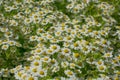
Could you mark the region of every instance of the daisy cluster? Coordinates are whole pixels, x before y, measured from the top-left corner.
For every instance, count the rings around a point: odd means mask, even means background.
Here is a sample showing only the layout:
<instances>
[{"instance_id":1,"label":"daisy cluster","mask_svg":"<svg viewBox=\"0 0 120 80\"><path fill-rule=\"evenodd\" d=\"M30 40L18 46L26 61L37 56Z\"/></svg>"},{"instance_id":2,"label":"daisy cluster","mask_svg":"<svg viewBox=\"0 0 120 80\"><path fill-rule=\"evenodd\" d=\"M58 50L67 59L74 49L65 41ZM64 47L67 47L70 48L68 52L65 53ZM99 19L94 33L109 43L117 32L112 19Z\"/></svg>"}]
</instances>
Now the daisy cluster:
<instances>
[{"instance_id":1,"label":"daisy cluster","mask_svg":"<svg viewBox=\"0 0 120 80\"><path fill-rule=\"evenodd\" d=\"M4 80L8 79L15 80L119 80L120 78L120 26L118 20L115 15L119 15L116 8L118 7L118 5L114 5L107 2L103 2L103 0L0 0L0 21L1 19L0 26L0 65L0 79ZM120 1L117 2L120 4Z\"/></svg>"}]
</instances>

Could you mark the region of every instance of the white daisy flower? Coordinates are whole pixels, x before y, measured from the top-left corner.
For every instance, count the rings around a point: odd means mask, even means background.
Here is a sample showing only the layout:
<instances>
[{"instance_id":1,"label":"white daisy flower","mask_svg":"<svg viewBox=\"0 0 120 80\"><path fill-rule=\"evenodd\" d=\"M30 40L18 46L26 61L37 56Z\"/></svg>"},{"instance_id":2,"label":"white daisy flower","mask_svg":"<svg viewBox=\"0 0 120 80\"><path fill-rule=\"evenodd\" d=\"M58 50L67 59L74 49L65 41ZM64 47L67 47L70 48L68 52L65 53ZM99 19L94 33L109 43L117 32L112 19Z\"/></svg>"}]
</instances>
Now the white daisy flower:
<instances>
[{"instance_id":1,"label":"white daisy flower","mask_svg":"<svg viewBox=\"0 0 120 80\"><path fill-rule=\"evenodd\" d=\"M62 52L61 53L66 56L69 56L71 54L71 50L68 48L62 48Z\"/></svg>"},{"instance_id":2,"label":"white daisy flower","mask_svg":"<svg viewBox=\"0 0 120 80\"><path fill-rule=\"evenodd\" d=\"M4 46L3 44L1 48L4 50L6 50L10 47L9 46L8 44L4 44Z\"/></svg>"},{"instance_id":3,"label":"white daisy flower","mask_svg":"<svg viewBox=\"0 0 120 80\"><path fill-rule=\"evenodd\" d=\"M45 77L47 74L47 70L43 69L39 69L41 70L38 70L38 76L43 77Z\"/></svg>"},{"instance_id":4,"label":"white daisy flower","mask_svg":"<svg viewBox=\"0 0 120 80\"><path fill-rule=\"evenodd\" d=\"M64 74L65 73L68 77L70 77L74 76L74 73L70 70L65 70Z\"/></svg>"},{"instance_id":5,"label":"white daisy flower","mask_svg":"<svg viewBox=\"0 0 120 80\"><path fill-rule=\"evenodd\" d=\"M104 65L101 65L97 66L97 67L100 72L105 72L106 68L106 66Z\"/></svg>"}]
</instances>

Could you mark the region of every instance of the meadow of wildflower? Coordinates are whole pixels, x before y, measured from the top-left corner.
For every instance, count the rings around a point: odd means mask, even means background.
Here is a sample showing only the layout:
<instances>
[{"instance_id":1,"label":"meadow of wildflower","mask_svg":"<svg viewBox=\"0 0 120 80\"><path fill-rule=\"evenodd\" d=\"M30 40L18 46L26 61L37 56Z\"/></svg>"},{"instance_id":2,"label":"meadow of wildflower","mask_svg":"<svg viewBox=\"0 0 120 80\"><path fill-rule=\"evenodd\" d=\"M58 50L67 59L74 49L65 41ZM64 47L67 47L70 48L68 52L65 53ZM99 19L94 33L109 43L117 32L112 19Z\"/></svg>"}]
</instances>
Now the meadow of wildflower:
<instances>
[{"instance_id":1,"label":"meadow of wildflower","mask_svg":"<svg viewBox=\"0 0 120 80\"><path fill-rule=\"evenodd\" d=\"M0 80L120 80L120 0L0 0Z\"/></svg>"}]
</instances>

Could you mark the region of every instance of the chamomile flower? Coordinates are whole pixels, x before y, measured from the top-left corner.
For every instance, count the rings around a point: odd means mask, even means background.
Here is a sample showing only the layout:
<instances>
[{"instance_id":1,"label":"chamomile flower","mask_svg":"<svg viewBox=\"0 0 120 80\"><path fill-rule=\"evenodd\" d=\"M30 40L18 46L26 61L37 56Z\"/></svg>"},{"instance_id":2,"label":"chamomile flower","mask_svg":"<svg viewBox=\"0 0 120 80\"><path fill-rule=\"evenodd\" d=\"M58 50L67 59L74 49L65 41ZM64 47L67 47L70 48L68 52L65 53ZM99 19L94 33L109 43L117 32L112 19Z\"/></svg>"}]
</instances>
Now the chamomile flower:
<instances>
[{"instance_id":1,"label":"chamomile flower","mask_svg":"<svg viewBox=\"0 0 120 80\"><path fill-rule=\"evenodd\" d=\"M42 62L39 60L35 60L31 62L31 66L36 67L41 67L42 66Z\"/></svg>"},{"instance_id":2,"label":"chamomile flower","mask_svg":"<svg viewBox=\"0 0 120 80\"><path fill-rule=\"evenodd\" d=\"M61 60L65 60L66 58L66 56L62 54L58 54L58 58Z\"/></svg>"},{"instance_id":3,"label":"chamomile flower","mask_svg":"<svg viewBox=\"0 0 120 80\"><path fill-rule=\"evenodd\" d=\"M38 37L36 36L31 36L30 39L30 41L36 41Z\"/></svg>"},{"instance_id":4,"label":"chamomile flower","mask_svg":"<svg viewBox=\"0 0 120 80\"><path fill-rule=\"evenodd\" d=\"M62 48L62 52L61 53L66 56L69 56L71 54L71 50L68 48Z\"/></svg>"},{"instance_id":5,"label":"chamomile flower","mask_svg":"<svg viewBox=\"0 0 120 80\"><path fill-rule=\"evenodd\" d=\"M110 41L108 41L104 39L101 40L101 45L105 46L110 45Z\"/></svg>"},{"instance_id":6,"label":"chamomile flower","mask_svg":"<svg viewBox=\"0 0 120 80\"><path fill-rule=\"evenodd\" d=\"M47 63L51 61L51 58L50 58L46 56L47 57L41 58L41 62L42 61Z\"/></svg>"},{"instance_id":7,"label":"chamomile flower","mask_svg":"<svg viewBox=\"0 0 120 80\"><path fill-rule=\"evenodd\" d=\"M50 49L54 51L54 52L58 52L60 50L60 46L56 45L50 45Z\"/></svg>"},{"instance_id":8,"label":"chamomile flower","mask_svg":"<svg viewBox=\"0 0 120 80\"><path fill-rule=\"evenodd\" d=\"M13 35L13 33L9 31L7 32L5 32L4 36L5 34L5 37L9 38L7 37L12 37Z\"/></svg>"},{"instance_id":9,"label":"chamomile flower","mask_svg":"<svg viewBox=\"0 0 120 80\"><path fill-rule=\"evenodd\" d=\"M10 26L17 26L18 24L18 22L14 20L10 20L10 22L9 20Z\"/></svg>"},{"instance_id":10,"label":"chamomile flower","mask_svg":"<svg viewBox=\"0 0 120 80\"><path fill-rule=\"evenodd\" d=\"M42 48L38 48L36 49L34 54L41 54L43 51L44 53L44 49Z\"/></svg>"},{"instance_id":11,"label":"chamomile flower","mask_svg":"<svg viewBox=\"0 0 120 80\"><path fill-rule=\"evenodd\" d=\"M44 32L44 30L39 28L37 31L37 34L40 35L40 33Z\"/></svg>"},{"instance_id":12,"label":"chamomile flower","mask_svg":"<svg viewBox=\"0 0 120 80\"><path fill-rule=\"evenodd\" d=\"M14 41L10 41L7 43L11 46L15 45L17 43Z\"/></svg>"},{"instance_id":13,"label":"chamomile flower","mask_svg":"<svg viewBox=\"0 0 120 80\"><path fill-rule=\"evenodd\" d=\"M66 8L71 9L75 6L72 4L68 4L66 7Z\"/></svg>"},{"instance_id":14,"label":"chamomile flower","mask_svg":"<svg viewBox=\"0 0 120 80\"><path fill-rule=\"evenodd\" d=\"M65 47L69 47L70 45L70 43L68 42L64 42L63 46Z\"/></svg>"},{"instance_id":15,"label":"chamomile flower","mask_svg":"<svg viewBox=\"0 0 120 80\"><path fill-rule=\"evenodd\" d=\"M41 58L42 57L38 55L34 55L34 60L40 60Z\"/></svg>"},{"instance_id":16,"label":"chamomile flower","mask_svg":"<svg viewBox=\"0 0 120 80\"><path fill-rule=\"evenodd\" d=\"M97 66L97 67L100 72L105 72L106 68L106 66L104 65L101 65Z\"/></svg>"},{"instance_id":17,"label":"chamomile flower","mask_svg":"<svg viewBox=\"0 0 120 80\"><path fill-rule=\"evenodd\" d=\"M35 18L33 21L35 24L40 22L42 20L39 18Z\"/></svg>"},{"instance_id":18,"label":"chamomile flower","mask_svg":"<svg viewBox=\"0 0 120 80\"><path fill-rule=\"evenodd\" d=\"M28 75L27 73L23 73L21 77L22 80L26 80Z\"/></svg>"},{"instance_id":19,"label":"chamomile flower","mask_svg":"<svg viewBox=\"0 0 120 80\"><path fill-rule=\"evenodd\" d=\"M19 71L15 73L15 78L20 80L24 72L25 71Z\"/></svg>"},{"instance_id":20,"label":"chamomile flower","mask_svg":"<svg viewBox=\"0 0 120 80\"><path fill-rule=\"evenodd\" d=\"M73 8L73 13L79 13L79 8L77 6Z\"/></svg>"},{"instance_id":21,"label":"chamomile flower","mask_svg":"<svg viewBox=\"0 0 120 80\"><path fill-rule=\"evenodd\" d=\"M22 65L19 65L14 68L17 72L18 71L22 70Z\"/></svg>"},{"instance_id":22,"label":"chamomile flower","mask_svg":"<svg viewBox=\"0 0 120 80\"><path fill-rule=\"evenodd\" d=\"M38 80L38 78L31 75L27 76L26 80Z\"/></svg>"},{"instance_id":23,"label":"chamomile flower","mask_svg":"<svg viewBox=\"0 0 120 80\"><path fill-rule=\"evenodd\" d=\"M47 25L48 24L48 20L45 20L45 19L41 21L42 26L43 25Z\"/></svg>"},{"instance_id":24,"label":"chamomile flower","mask_svg":"<svg viewBox=\"0 0 120 80\"><path fill-rule=\"evenodd\" d=\"M45 77L47 74L47 70L43 69L39 69L38 72L38 76L43 77Z\"/></svg>"},{"instance_id":25,"label":"chamomile flower","mask_svg":"<svg viewBox=\"0 0 120 80\"><path fill-rule=\"evenodd\" d=\"M70 77L66 80L78 80L80 79L75 76L71 76L73 77Z\"/></svg>"},{"instance_id":26,"label":"chamomile flower","mask_svg":"<svg viewBox=\"0 0 120 80\"><path fill-rule=\"evenodd\" d=\"M32 19L30 18L26 18L24 21L25 24L30 24L32 21Z\"/></svg>"},{"instance_id":27,"label":"chamomile flower","mask_svg":"<svg viewBox=\"0 0 120 80\"><path fill-rule=\"evenodd\" d=\"M74 63L70 63L70 67L71 69L75 69L76 64Z\"/></svg>"},{"instance_id":28,"label":"chamomile flower","mask_svg":"<svg viewBox=\"0 0 120 80\"><path fill-rule=\"evenodd\" d=\"M53 55L55 52L51 49L46 49L46 56L48 54Z\"/></svg>"},{"instance_id":29,"label":"chamomile flower","mask_svg":"<svg viewBox=\"0 0 120 80\"><path fill-rule=\"evenodd\" d=\"M80 53L73 53L73 58L77 58L76 59L80 57Z\"/></svg>"},{"instance_id":30,"label":"chamomile flower","mask_svg":"<svg viewBox=\"0 0 120 80\"><path fill-rule=\"evenodd\" d=\"M115 66L118 66L118 62L119 64L118 60L114 59L113 59L111 63Z\"/></svg>"},{"instance_id":31,"label":"chamomile flower","mask_svg":"<svg viewBox=\"0 0 120 80\"><path fill-rule=\"evenodd\" d=\"M31 70L30 69L30 66L24 66L24 70L27 71Z\"/></svg>"},{"instance_id":32,"label":"chamomile flower","mask_svg":"<svg viewBox=\"0 0 120 80\"><path fill-rule=\"evenodd\" d=\"M10 73L15 73L16 72L15 69L10 69Z\"/></svg>"},{"instance_id":33,"label":"chamomile flower","mask_svg":"<svg viewBox=\"0 0 120 80\"><path fill-rule=\"evenodd\" d=\"M113 57L112 52L108 52L104 54L105 59L106 58L110 58Z\"/></svg>"},{"instance_id":34,"label":"chamomile flower","mask_svg":"<svg viewBox=\"0 0 120 80\"><path fill-rule=\"evenodd\" d=\"M2 40L2 44L8 44L9 40L10 39L4 39L6 40Z\"/></svg>"},{"instance_id":35,"label":"chamomile flower","mask_svg":"<svg viewBox=\"0 0 120 80\"><path fill-rule=\"evenodd\" d=\"M60 36L61 35L61 31L57 31L56 33L55 31L55 36Z\"/></svg>"},{"instance_id":36,"label":"chamomile flower","mask_svg":"<svg viewBox=\"0 0 120 80\"><path fill-rule=\"evenodd\" d=\"M7 32L8 30L8 28L0 28L0 31L3 32Z\"/></svg>"},{"instance_id":37,"label":"chamomile flower","mask_svg":"<svg viewBox=\"0 0 120 80\"><path fill-rule=\"evenodd\" d=\"M53 39L53 36L49 34L49 35L46 36L46 38L50 40L51 39Z\"/></svg>"},{"instance_id":38,"label":"chamomile flower","mask_svg":"<svg viewBox=\"0 0 120 80\"><path fill-rule=\"evenodd\" d=\"M86 46L87 47L81 47L82 51L82 52L86 54L90 52L90 47Z\"/></svg>"},{"instance_id":39,"label":"chamomile flower","mask_svg":"<svg viewBox=\"0 0 120 80\"><path fill-rule=\"evenodd\" d=\"M96 64L97 66L105 64L104 63L104 61L102 60L100 60L96 62Z\"/></svg>"},{"instance_id":40,"label":"chamomile flower","mask_svg":"<svg viewBox=\"0 0 120 80\"><path fill-rule=\"evenodd\" d=\"M58 63L55 59L51 59L50 64L53 66L57 66L58 64Z\"/></svg>"},{"instance_id":41,"label":"chamomile flower","mask_svg":"<svg viewBox=\"0 0 120 80\"><path fill-rule=\"evenodd\" d=\"M72 48L76 50L80 49L79 42L75 42L71 45L71 49Z\"/></svg>"},{"instance_id":42,"label":"chamomile flower","mask_svg":"<svg viewBox=\"0 0 120 80\"><path fill-rule=\"evenodd\" d=\"M39 42L45 42L46 40L46 39L42 37L38 37L37 40Z\"/></svg>"},{"instance_id":43,"label":"chamomile flower","mask_svg":"<svg viewBox=\"0 0 120 80\"><path fill-rule=\"evenodd\" d=\"M60 42L56 39L54 38L49 41L52 43L56 43Z\"/></svg>"},{"instance_id":44,"label":"chamomile flower","mask_svg":"<svg viewBox=\"0 0 120 80\"><path fill-rule=\"evenodd\" d=\"M3 73L3 77L8 77L10 74L9 70L6 68L7 69L2 69Z\"/></svg>"},{"instance_id":45,"label":"chamomile flower","mask_svg":"<svg viewBox=\"0 0 120 80\"><path fill-rule=\"evenodd\" d=\"M61 65L64 69L65 68L69 66L69 64L66 60L65 62L62 62Z\"/></svg>"},{"instance_id":46,"label":"chamomile flower","mask_svg":"<svg viewBox=\"0 0 120 80\"><path fill-rule=\"evenodd\" d=\"M77 33L75 29L73 30L71 30L71 36L74 36L72 37L76 36Z\"/></svg>"},{"instance_id":47,"label":"chamomile flower","mask_svg":"<svg viewBox=\"0 0 120 80\"><path fill-rule=\"evenodd\" d=\"M4 50L6 50L10 47L9 46L8 44L4 44L4 46L3 44L1 48Z\"/></svg>"},{"instance_id":48,"label":"chamomile flower","mask_svg":"<svg viewBox=\"0 0 120 80\"><path fill-rule=\"evenodd\" d=\"M37 76L38 71L38 67L30 67L30 71L32 75Z\"/></svg>"},{"instance_id":49,"label":"chamomile flower","mask_svg":"<svg viewBox=\"0 0 120 80\"><path fill-rule=\"evenodd\" d=\"M6 12L9 12L13 10L13 8L11 7L5 7Z\"/></svg>"},{"instance_id":50,"label":"chamomile flower","mask_svg":"<svg viewBox=\"0 0 120 80\"><path fill-rule=\"evenodd\" d=\"M64 74L65 73L68 77L70 77L74 76L74 73L70 70L65 70Z\"/></svg>"}]
</instances>

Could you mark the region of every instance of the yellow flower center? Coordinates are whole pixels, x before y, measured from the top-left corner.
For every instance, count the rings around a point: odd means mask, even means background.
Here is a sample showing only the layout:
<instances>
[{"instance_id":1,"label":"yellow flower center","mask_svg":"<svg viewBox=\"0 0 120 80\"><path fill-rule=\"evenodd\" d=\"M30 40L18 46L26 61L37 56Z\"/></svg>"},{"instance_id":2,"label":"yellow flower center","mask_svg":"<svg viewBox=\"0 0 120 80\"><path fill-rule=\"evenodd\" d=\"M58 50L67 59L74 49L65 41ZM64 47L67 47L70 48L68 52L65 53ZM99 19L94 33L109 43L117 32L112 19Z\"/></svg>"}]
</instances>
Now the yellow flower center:
<instances>
[{"instance_id":1,"label":"yellow flower center","mask_svg":"<svg viewBox=\"0 0 120 80\"><path fill-rule=\"evenodd\" d=\"M18 72L18 76L20 76L21 78L22 74L21 72L20 72Z\"/></svg>"},{"instance_id":2,"label":"yellow flower center","mask_svg":"<svg viewBox=\"0 0 120 80\"><path fill-rule=\"evenodd\" d=\"M51 60L51 63L54 64L55 64L55 60Z\"/></svg>"},{"instance_id":3,"label":"yellow flower center","mask_svg":"<svg viewBox=\"0 0 120 80\"><path fill-rule=\"evenodd\" d=\"M120 71L118 71L117 74L120 75Z\"/></svg>"},{"instance_id":4,"label":"yellow flower center","mask_svg":"<svg viewBox=\"0 0 120 80\"><path fill-rule=\"evenodd\" d=\"M66 73L69 75L73 75L74 74L70 71Z\"/></svg>"},{"instance_id":5,"label":"yellow flower center","mask_svg":"<svg viewBox=\"0 0 120 80\"><path fill-rule=\"evenodd\" d=\"M79 57L79 53L74 53L74 57L77 58Z\"/></svg>"},{"instance_id":6,"label":"yellow flower center","mask_svg":"<svg viewBox=\"0 0 120 80\"><path fill-rule=\"evenodd\" d=\"M41 51L42 50L38 49L37 52L40 53Z\"/></svg>"},{"instance_id":7,"label":"yellow flower center","mask_svg":"<svg viewBox=\"0 0 120 80\"><path fill-rule=\"evenodd\" d=\"M40 75L44 75L44 71L40 71L39 73Z\"/></svg>"},{"instance_id":8,"label":"yellow flower center","mask_svg":"<svg viewBox=\"0 0 120 80\"><path fill-rule=\"evenodd\" d=\"M107 41L105 40L101 43L106 44L107 44Z\"/></svg>"},{"instance_id":9,"label":"yellow flower center","mask_svg":"<svg viewBox=\"0 0 120 80\"><path fill-rule=\"evenodd\" d=\"M6 32L6 35L10 36L11 35L10 32Z\"/></svg>"},{"instance_id":10,"label":"yellow flower center","mask_svg":"<svg viewBox=\"0 0 120 80\"><path fill-rule=\"evenodd\" d=\"M74 46L76 47L80 46L76 43L74 43Z\"/></svg>"},{"instance_id":11,"label":"yellow flower center","mask_svg":"<svg viewBox=\"0 0 120 80\"><path fill-rule=\"evenodd\" d=\"M105 55L109 57L111 55L108 53Z\"/></svg>"},{"instance_id":12,"label":"yellow flower center","mask_svg":"<svg viewBox=\"0 0 120 80\"><path fill-rule=\"evenodd\" d=\"M34 80L34 78L33 77L29 77L29 79L27 80Z\"/></svg>"},{"instance_id":13,"label":"yellow flower center","mask_svg":"<svg viewBox=\"0 0 120 80\"><path fill-rule=\"evenodd\" d=\"M26 79L27 76L25 75L21 78Z\"/></svg>"},{"instance_id":14,"label":"yellow flower center","mask_svg":"<svg viewBox=\"0 0 120 80\"><path fill-rule=\"evenodd\" d=\"M44 58L45 61L48 61L48 58Z\"/></svg>"},{"instance_id":15,"label":"yellow flower center","mask_svg":"<svg viewBox=\"0 0 120 80\"><path fill-rule=\"evenodd\" d=\"M52 47L54 50L58 48L55 46Z\"/></svg>"},{"instance_id":16,"label":"yellow flower center","mask_svg":"<svg viewBox=\"0 0 120 80\"><path fill-rule=\"evenodd\" d=\"M5 46L4 44L3 48L7 48L6 44Z\"/></svg>"},{"instance_id":17,"label":"yellow flower center","mask_svg":"<svg viewBox=\"0 0 120 80\"><path fill-rule=\"evenodd\" d=\"M31 67L27 66L26 65L25 70L29 70L30 68Z\"/></svg>"},{"instance_id":18,"label":"yellow flower center","mask_svg":"<svg viewBox=\"0 0 120 80\"><path fill-rule=\"evenodd\" d=\"M35 62L34 64L35 66L39 66L39 62Z\"/></svg>"},{"instance_id":19,"label":"yellow flower center","mask_svg":"<svg viewBox=\"0 0 120 80\"><path fill-rule=\"evenodd\" d=\"M104 66L100 66L99 68L100 70L104 70Z\"/></svg>"},{"instance_id":20,"label":"yellow flower center","mask_svg":"<svg viewBox=\"0 0 120 80\"><path fill-rule=\"evenodd\" d=\"M89 50L85 47L82 49L85 51Z\"/></svg>"},{"instance_id":21,"label":"yellow flower center","mask_svg":"<svg viewBox=\"0 0 120 80\"><path fill-rule=\"evenodd\" d=\"M33 36L32 39L35 39L35 36Z\"/></svg>"},{"instance_id":22,"label":"yellow flower center","mask_svg":"<svg viewBox=\"0 0 120 80\"><path fill-rule=\"evenodd\" d=\"M48 52L52 53L52 50L48 50Z\"/></svg>"},{"instance_id":23,"label":"yellow flower center","mask_svg":"<svg viewBox=\"0 0 120 80\"><path fill-rule=\"evenodd\" d=\"M71 40L71 37L67 37L67 40Z\"/></svg>"},{"instance_id":24,"label":"yellow flower center","mask_svg":"<svg viewBox=\"0 0 120 80\"><path fill-rule=\"evenodd\" d=\"M35 68L31 70L34 72L37 72L37 69Z\"/></svg>"},{"instance_id":25,"label":"yellow flower center","mask_svg":"<svg viewBox=\"0 0 120 80\"><path fill-rule=\"evenodd\" d=\"M103 63L100 61L98 61L98 64L101 65Z\"/></svg>"},{"instance_id":26,"label":"yellow flower center","mask_svg":"<svg viewBox=\"0 0 120 80\"><path fill-rule=\"evenodd\" d=\"M40 33L44 31L43 30L39 30Z\"/></svg>"},{"instance_id":27,"label":"yellow flower center","mask_svg":"<svg viewBox=\"0 0 120 80\"><path fill-rule=\"evenodd\" d=\"M67 53L70 51L66 49L65 48L64 52Z\"/></svg>"}]
</instances>

